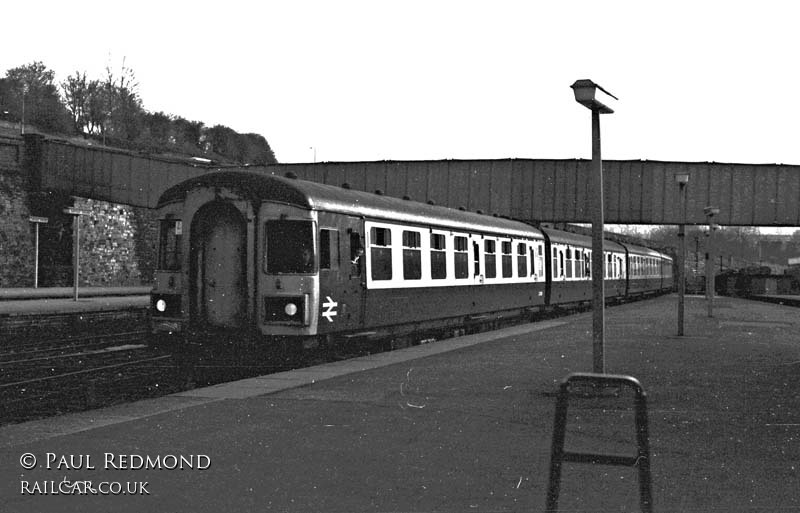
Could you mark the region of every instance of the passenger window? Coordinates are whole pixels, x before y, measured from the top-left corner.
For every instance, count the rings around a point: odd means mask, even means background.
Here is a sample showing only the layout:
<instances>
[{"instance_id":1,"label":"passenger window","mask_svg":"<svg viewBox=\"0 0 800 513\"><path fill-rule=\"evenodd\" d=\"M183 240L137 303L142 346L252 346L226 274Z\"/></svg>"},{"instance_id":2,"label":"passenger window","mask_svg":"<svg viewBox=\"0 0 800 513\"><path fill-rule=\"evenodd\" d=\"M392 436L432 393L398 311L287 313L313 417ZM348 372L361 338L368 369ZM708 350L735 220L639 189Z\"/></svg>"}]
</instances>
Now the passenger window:
<instances>
[{"instance_id":1,"label":"passenger window","mask_svg":"<svg viewBox=\"0 0 800 513\"><path fill-rule=\"evenodd\" d=\"M527 270L527 252L525 243L518 243L517 248L517 267L518 271L517 273L518 277L525 277L528 275Z\"/></svg>"},{"instance_id":2,"label":"passenger window","mask_svg":"<svg viewBox=\"0 0 800 513\"><path fill-rule=\"evenodd\" d=\"M370 231L370 250L371 278L374 280L391 280L392 274L391 231L387 228L372 227Z\"/></svg>"},{"instance_id":3,"label":"passenger window","mask_svg":"<svg viewBox=\"0 0 800 513\"><path fill-rule=\"evenodd\" d=\"M591 253L587 251L585 253L585 277L589 278L591 277L592 269L592 260Z\"/></svg>"},{"instance_id":4,"label":"passenger window","mask_svg":"<svg viewBox=\"0 0 800 513\"><path fill-rule=\"evenodd\" d=\"M505 241L501 243L502 255L502 277L507 278L512 277L513 273L512 264L512 243L509 241Z\"/></svg>"},{"instance_id":5,"label":"passenger window","mask_svg":"<svg viewBox=\"0 0 800 513\"><path fill-rule=\"evenodd\" d=\"M492 240L486 240L484 244L485 260L485 278L496 278L496 253L495 255L496 247L496 241Z\"/></svg>"},{"instance_id":6,"label":"passenger window","mask_svg":"<svg viewBox=\"0 0 800 513\"><path fill-rule=\"evenodd\" d=\"M559 250L556 246L551 246L552 255L551 260L552 260L551 265L551 271L553 278L559 277L560 275L558 264L558 258Z\"/></svg>"},{"instance_id":7,"label":"passenger window","mask_svg":"<svg viewBox=\"0 0 800 513\"><path fill-rule=\"evenodd\" d=\"M460 236L456 236L454 239L454 263L455 279L465 279L469 277L468 268L468 242L466 237Z\"/></svg>"},{"instance_id":8,"label":"passenger window","mask_svg":"<svg viewBox=\"0 0 800 513\"><path fill-rule=\"evenodd\" d=\"M573 278L573 265L572 250L568 247L566 250L566 278Z\"/></svg>"},{"instance_id":9,"label":"passenger window","mask_svg":"<svg viewBox=\"0 0 800 513\"><path fill-rule=\"evenodd\" d=\"M431 279L444 279L447 277L446 260L446 240L445 235L431 233L431 250L430 254L431 272Z\"/></svg>"},{"instance_id":10,"label":"passenger window","mask_svg":"<svg viewBox=\"0 0 800 513\"><path fill-rule=\"evenodd\" d=\"M417 280L421 279L421 235L419 232L407 231L403 231L403 277L407 280Z\"/></svg>"}]
</instances>

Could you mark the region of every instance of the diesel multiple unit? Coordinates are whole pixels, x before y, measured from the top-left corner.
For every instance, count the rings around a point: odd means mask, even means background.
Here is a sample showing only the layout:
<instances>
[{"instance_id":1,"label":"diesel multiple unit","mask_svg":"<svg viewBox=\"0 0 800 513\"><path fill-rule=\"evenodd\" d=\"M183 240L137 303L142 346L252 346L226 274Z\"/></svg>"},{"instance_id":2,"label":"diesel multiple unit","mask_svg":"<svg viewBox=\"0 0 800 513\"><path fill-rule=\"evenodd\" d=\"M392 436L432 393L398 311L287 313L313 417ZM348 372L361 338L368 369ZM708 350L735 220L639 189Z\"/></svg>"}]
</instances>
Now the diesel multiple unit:
<instances>
[{"instance_id":1,"label":"diesel multiple unit","mask_svg":"<svg viewBox=\"0 0 800 513\"><path fill-rule=\"evenodd\" d=\"M297 341L307 346L316 342L377 337L401 337L411 333L460 328L475 323L525 315L551 306L584 302L591 300L591 238L551 229L539 229L517 221L297 179L237 171L219 171L192 179L168 189L159 200L160 237L158 266L152 297L154 329L159 332L191 332L238 331L251 336ZM603 255L606 296L620 298L663 292L672 288L672 258L647 248L605 241Z\"/></svg>"}]
</instances>

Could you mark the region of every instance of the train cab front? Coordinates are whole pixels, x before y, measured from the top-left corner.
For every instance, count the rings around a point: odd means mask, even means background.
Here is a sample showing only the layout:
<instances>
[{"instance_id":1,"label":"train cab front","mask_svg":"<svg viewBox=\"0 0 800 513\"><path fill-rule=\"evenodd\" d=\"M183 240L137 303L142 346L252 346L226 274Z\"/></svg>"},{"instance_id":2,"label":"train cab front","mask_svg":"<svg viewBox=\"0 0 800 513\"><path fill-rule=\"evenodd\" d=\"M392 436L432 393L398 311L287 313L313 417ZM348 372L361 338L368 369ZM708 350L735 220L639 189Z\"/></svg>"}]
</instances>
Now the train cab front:
<instances>
[{"instance_id":1,"label":"train cab front","mask_svg":"<svg viewBox=\"0 0 800 513\"><path fill-rule=\"evenodd\" d=\"M158 264L154 276L154 285L151 295L151 331L156 335L166 335L180 333L183 329L183 313L184 309L181 247L182 231L182 221L171 216L160 221Z\"/></svg>"},{"instance_id":2,"label":"train cab front","mask_svg":"<svg viewBox=\"0 0 800 513\"><path fill-rule=\"evenodd\" d=\"M261 303L258 314L259 327L263 335L300 341L305 345L310 344L316 334L317 324L316 314L319 300L318 258L316 234L316 223L313 212L286 206L267 204L262 214L263 240L261 252L258 289Z\"/></svg>"}]
</instances>

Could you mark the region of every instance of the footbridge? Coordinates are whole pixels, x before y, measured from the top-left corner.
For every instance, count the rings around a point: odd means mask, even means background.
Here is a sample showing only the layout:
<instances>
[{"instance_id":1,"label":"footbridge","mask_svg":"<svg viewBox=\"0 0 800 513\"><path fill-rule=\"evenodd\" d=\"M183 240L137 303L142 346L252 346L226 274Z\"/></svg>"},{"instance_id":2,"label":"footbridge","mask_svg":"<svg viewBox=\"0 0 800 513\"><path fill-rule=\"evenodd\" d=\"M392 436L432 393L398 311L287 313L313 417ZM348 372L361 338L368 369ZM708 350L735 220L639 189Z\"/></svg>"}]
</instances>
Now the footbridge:
<instances>
[{"instance_id":1,"label":"footbridge","mask_svg":"<svg viewBox=\"0 0 800 513\"><path fill-rule=\"evenodd\" d=\"M596 192L590 186L591 160L513 159L478 160L339 162L244 167L254 172L281 175L291 173L300 178L372 192L379 190L388 195L513 218L530 222L590 222L590 200ZM701 224L707 221L703 209L711 205L720 209L714 221L724 225L776 226L800 226L800 165L696 162L635 161L604 161L605 223L638 224L680 224L682 219L676 175L688 175L686 213L687 224ZM153 209L161 192L180 181L221 168L198 160L147 155L128 151L77 144L36 134L27 134L21 138L3 138L0 142L0 161L7 172L16 170L24 176L30 193L54 192Z\"/></svg>"}]
</instances>

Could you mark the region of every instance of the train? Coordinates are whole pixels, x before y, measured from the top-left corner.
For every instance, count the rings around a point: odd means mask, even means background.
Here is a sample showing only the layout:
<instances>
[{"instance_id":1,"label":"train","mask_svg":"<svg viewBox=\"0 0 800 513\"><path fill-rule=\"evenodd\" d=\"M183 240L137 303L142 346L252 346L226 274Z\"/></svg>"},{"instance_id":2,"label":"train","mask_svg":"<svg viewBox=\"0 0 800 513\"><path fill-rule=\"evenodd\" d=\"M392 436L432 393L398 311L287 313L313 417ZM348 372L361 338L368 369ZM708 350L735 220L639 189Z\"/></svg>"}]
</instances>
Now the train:
<instances>
[{"instance_id":1,"label":"train","mask_svg":"<svg viewBox=\"0 0 800 513\"><path fill-rule=\"evenodd\" d=\"M278 341L306 349L324 344L382 339L400 340L425 333L466 332L473 326L496 323L568 305L591 302L591 237L548 228L538 228L518 220L385 195L299 179L293 175L279 176L256 172L221 170L195 177L169 188L160 197L157 208L159 231L158 260L151 297L152 329L156 335L180 335L230 333L266 344ZM605 240L603 256L606 298L623 300L670 291L673 286L673 258L649 248Z\"/></svg>"}]
</instances>

